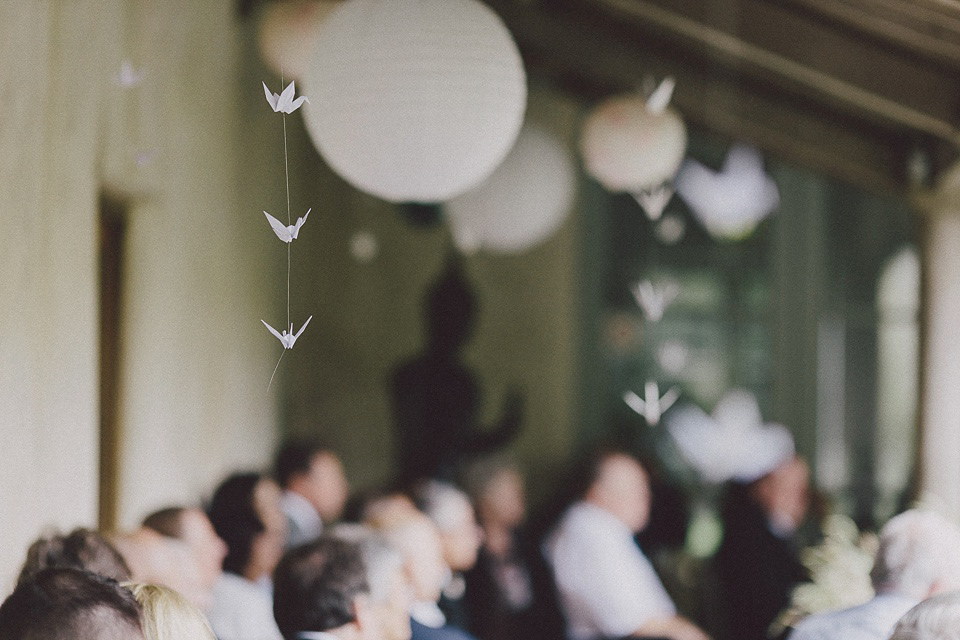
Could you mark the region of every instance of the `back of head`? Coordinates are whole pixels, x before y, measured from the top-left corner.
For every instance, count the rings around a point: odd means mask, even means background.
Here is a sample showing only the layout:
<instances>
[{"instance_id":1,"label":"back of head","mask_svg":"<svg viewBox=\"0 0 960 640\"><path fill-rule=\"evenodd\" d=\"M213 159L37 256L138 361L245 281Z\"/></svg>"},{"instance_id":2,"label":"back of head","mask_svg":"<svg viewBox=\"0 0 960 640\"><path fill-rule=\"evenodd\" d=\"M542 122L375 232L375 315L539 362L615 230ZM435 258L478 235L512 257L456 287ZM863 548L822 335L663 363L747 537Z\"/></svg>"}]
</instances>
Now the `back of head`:
<instances>
[{"instance_id":1,"label":"back of head","mask_svg":"<svg viewBox=\"0 0 960 640\"><path fill-rule=\"evenodd\" d=\"M142 623L146 640L216 640L208 622L200 609L177 591L161 585L138 583L126 585L142 607Z\"/></svg>"},{"instance_id":2,"label":"back of head","mask_svg":"<svg viewBox=\"0 0 960 640\"><path fill-rule=\"evenodd\" d=\"M358 524L338 524L331 528L327 535L359 546L366 572L366 579L371 600L378 602L386 601L390 597L393 575L403 568L403 558L399 551L392 547L383 535L367 526Z\"/></svg>"},{"instance_id":3,"label":"back of head","mask_svg":"<svg viewBox=\"0 0 960 640\"><path fill-rule=\"evenodd\" d=\"M960 640L960 591L953 591L935 596L923 601L905 614L898 623L890 640Z\"/></svg>"},{"instance_id":4,"label":"back of head","mask_svg":"<svg viewBox=\"0 0 960 640\"><path fill-rule=\"evenodd\" d=\"M142 526L150 529L158 533L167 537L179 539L183 537L182 518L187 509L184 507L168 507L154 512L148 515L142 522Z\"/></svg>"},{"instance_id":5,"label":"back of head","mask_svg":"<svg viewBox=\"0 0 960 640\"><path fill-rule=\"evenodd\" d=\"M275 464L276 479L282 488L288 488L290 480L295 474L305 474L309 472L312 461L315 455L332 451L319 442L306 439L289 440L282 445L277 454Z\"/></svg>"},{"instance_id":6,"label":"back of head","mask_svg":"<svg viewBox=\"0 0 960 640\"><path fill-rule=\"evenodd\" d=\"M466 494L456 487L448 483L435 480L426 480L415 487L414 496L416 506L431 519L440 531L444 533L456 530L470 513L472 509L470 501Z\"/></svg>"},{"instance_id":7,"label":"back of head","mask_svg":"<svg viewBox=\"0 0 960 640\"><path fill-rule=\"evenodd\" d=\"M255 500L256 487L263 477L258 473L239 473L228 477L216 490L210 504L208 516L218 536L226 543L228 551L223 563L223 570L242 576L252 555L252 548L255 538L266 529L256 509Z\"/></svg>"},{"instance_id":8,"label":"back of head","mask_svg":"<svg viewBox=\"0 0 960 640\"><path fill-rule=\"evenodd\" d=\"M129 640L144 639L140 618L141 609L132 594L113 580L85 571L69 568L50 568L42 570L20 582L14 591L0 607L0 637L4 640L57 640L65 638L75 638L87 640Z\"/></svg>"},{"instance_id":9,"label":"back of head","mask_svg":"<svg viewBox=\"0 0 960 640\"><path fill-rule=\"evenodd\" d=\"M26 559L17 582L28 579L43 569L55 567L82 569L119 581L129 580L131 576L130 569L121 554L98 532L83 528L78 528L66 535L56 534L43 537L34 542L28 550Z\"/></svg>"},{"instance_id":10,"label":"back of head","mask_svg":"<svg viewBox=\"0 0 960 640\"><path fill-rule=\"evenodd\" d=\"M294 638L298 632L311 631L322 632L338 628L355 621L354 599L370 592L360 544L327 535L312 543L293 549L284 556L274 574L274 616L278 626L285 638Z\"/></svg>"},{"instance_id":11,"label":"back of head","mask_svg":"<svg viewBox=\"0 0 960 640\"><path fill-rule=\"evenodd\" d=\"M939 592L960 588L960 528L936 513L922 510L909 510L891 519L880 532L880 543L875 564L871 576L876 591L882 593L896 593L920 599Z\"/></svg>"}]
</instances>

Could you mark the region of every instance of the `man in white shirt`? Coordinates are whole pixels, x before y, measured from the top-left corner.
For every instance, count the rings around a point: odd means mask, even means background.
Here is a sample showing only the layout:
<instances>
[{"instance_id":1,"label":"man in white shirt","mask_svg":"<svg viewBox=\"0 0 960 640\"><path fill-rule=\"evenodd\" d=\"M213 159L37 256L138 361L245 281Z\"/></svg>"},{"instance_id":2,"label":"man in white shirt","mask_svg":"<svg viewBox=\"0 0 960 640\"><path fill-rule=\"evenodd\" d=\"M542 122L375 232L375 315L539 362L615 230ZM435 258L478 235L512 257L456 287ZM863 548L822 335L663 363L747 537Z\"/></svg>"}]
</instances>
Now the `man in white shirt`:
<instances>
[{"instance_id":1,"label":"man in white shirt","mask_svg":"<svg viewBox=\"0 0 960 640\"><path fill-rule=\"evenodd\" d=\"M610 452L598 457L592 471L591 483L582 498L568 509L547 542L546 551L568 623L567 634L570 640L593 640L631 636L663 637L678 640L704 640L708 637L691 622L680 616L649 561L636 544L633 536L647 525L650 507L650 490L646 472L636 459L624 453Z\"/></svg>"},{"instance_id":2,"label":"man in white shirt","mask_svg":"<svg viewBox=\"0 0 960 640\"><path fill-rule=\"evenodd\" d=\"M880 543L871 577L877 595L866 603L852 608L810 616L799 623L789 638L793 640L887 640L898 620L909 610L923 600L936 594L960 588L960 528L935 513L919 510L909 510L891 519L880 532Z\"/></svg>"},{"instance_id":3,"label":"man in white shirt","mask_svg":"<svg viewBox=\"0 0 960 640\"><path fill-rule=\"evenodd\" d=\"M324 523L329 523L339 518L347 498L349 488L340 459L330 450L318 444L305 441L291 441L284 445L278 453L276 467L277 479L283 489L281 506L287 518L287 536L286 547L291 548L314 540L321 534Z\"/></svg>"}]
</instances>

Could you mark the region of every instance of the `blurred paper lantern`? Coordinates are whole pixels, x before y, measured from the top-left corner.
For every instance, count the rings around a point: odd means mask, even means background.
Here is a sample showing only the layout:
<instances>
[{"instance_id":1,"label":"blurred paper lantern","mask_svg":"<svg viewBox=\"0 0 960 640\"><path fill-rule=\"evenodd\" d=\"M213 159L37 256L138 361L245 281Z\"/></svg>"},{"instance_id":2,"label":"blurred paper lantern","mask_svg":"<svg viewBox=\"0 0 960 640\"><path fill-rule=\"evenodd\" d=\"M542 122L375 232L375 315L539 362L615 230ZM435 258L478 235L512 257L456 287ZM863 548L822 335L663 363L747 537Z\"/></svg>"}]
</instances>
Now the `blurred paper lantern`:
<instances>
[{"instance_id":1,"label":"blurred paper lantern","mask_svg":"<svg viewBox=\"0 0 960 640\"><path fill-rule=\"evenodd\" d=\"M551 135L539 128L527 126L521 132L515 145L504 161L485 182L478 187L449 201L444 207L453 232L454 239L461 251L470 253L482 248L504 252L522 251L543 241L559 227L570 210L575 192L576 172L573 160L567 149Z\"/></svg>"},{"instance_id":2,"label":"blurred paper lantern","mask_svg":"<svg viewBox=\"0 0 960 640\"><path fill-rule=\"evenodd\" d=\"M270 68L287 79L300 80L306 68L320 25L341 2L331 0L295 0L269 3L264 9L260 19L258 31L258 43L262 58Z\"/></svg>"},{"instance_id":3,"label":"blurred paper lantern","mask_svg":"<svg viewBox=\"0 0 960 640\"><path fill-rule=\"evenodd\" d=\"M746 145L734 145L729 151L720 172L715 172L695 160L689 159L685 162L675 181L677 191L689 206L694 215L715 238L736 240L748 236L760 222L778 207L780 201L778 188L772 178L764 172L762 155L755 149Z\"/></svg>"},{"instance_id":4,"label":"blurred paper lantern","mask_svg":"<svg viewBox=\"0 0 960 640\"><path fill-rule=\"evenodd\" d=\"M362 230L355 233L351 238L349 248L351 254L356 261L360 263L368 263L375 259L379 252L379 244L376 236L372 233L366 230Z\"/></svg>"},{"instance_id":5,"label":"blurred paper lantern","mask_svg":"<svg viewBox=\"0 0 960 640\"><path fill-rule=\"evenodd\" d=\"M596 107L586 120L581 137L581 148L587 172L610 191L637 193L648 191L672 179L682 162L687 146L686 128L678 114L667 106L672 88L672 80L667 78L648 100L636 95L626 95L610 98Z\"/></svg>"},{"instance_id":6,"label":"blurred paper lantern","mask_svg":"<svg viewBox=\"0 0 960 640\"><path fill-rule=\"evenodd\" d=\"M333 11L321 25L302 84L312 104L305 112L306 127L321 155L337 173L360 190L393 202L443 202L472 188L488 177L509 151L521 128L526 102L525 74L517 47L497 14L477 0L349 0Z\"/></svg>"}]
</instances>

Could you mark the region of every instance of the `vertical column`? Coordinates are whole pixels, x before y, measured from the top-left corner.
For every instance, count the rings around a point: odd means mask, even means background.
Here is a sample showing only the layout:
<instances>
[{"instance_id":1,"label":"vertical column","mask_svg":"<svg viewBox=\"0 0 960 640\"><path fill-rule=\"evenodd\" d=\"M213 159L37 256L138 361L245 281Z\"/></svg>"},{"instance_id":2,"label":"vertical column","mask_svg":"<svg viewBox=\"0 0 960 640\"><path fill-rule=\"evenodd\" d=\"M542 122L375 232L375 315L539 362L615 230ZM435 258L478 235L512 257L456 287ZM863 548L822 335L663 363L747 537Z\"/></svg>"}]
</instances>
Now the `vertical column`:
<instances>
[{"instance_id":1,"label":"vertical column","mask_svg":"<svg viewBox=\"0 0 960 640\"><path fill-rule=\"evenodd\" d=\"M960 165L951 171L934 198L923 207L927 216L925 227L924 258L925 300L923 338L921 428L920 462L921 470L921 492L932 497L953 515L960 516Z\"/></svg>"}]
</instances>

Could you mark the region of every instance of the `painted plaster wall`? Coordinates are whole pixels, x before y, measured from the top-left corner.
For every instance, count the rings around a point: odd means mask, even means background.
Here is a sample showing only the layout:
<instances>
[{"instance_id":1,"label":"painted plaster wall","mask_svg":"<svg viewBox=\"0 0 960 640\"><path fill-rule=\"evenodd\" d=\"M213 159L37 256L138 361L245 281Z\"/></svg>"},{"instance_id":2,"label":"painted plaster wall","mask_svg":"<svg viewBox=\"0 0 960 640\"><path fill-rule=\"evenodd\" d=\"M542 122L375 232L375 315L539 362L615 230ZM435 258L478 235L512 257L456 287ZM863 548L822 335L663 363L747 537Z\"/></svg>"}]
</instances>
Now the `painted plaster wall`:
<instances>
[{"instance_id":1,"label":"painted plaster wall","mask_svg":"<svg viewBox=\"0 0 960 640\"><path fill-rule=\"evenodd\" d=\"M46 527L96 526L98 486L98 201L104 191L128 203L122 343L120 421L122 426L119 519L125 527L166 502L197 502L227 470L265 463L271 454L276 426L274 392L266 389L275 354L258 321L276 300L268 286L259 205L244 206L247 201L263 199L248 158L253 141L241 136L246 116L237 97L241 32L231 1L27 0L0 4L0 232L0 509L0 592L7 589L29 543ZM114 81L125 58L144 74L139 86L124 89ZM258 150L260 162L275 162L275 149Z\"/></svg>"}]
</instances>

